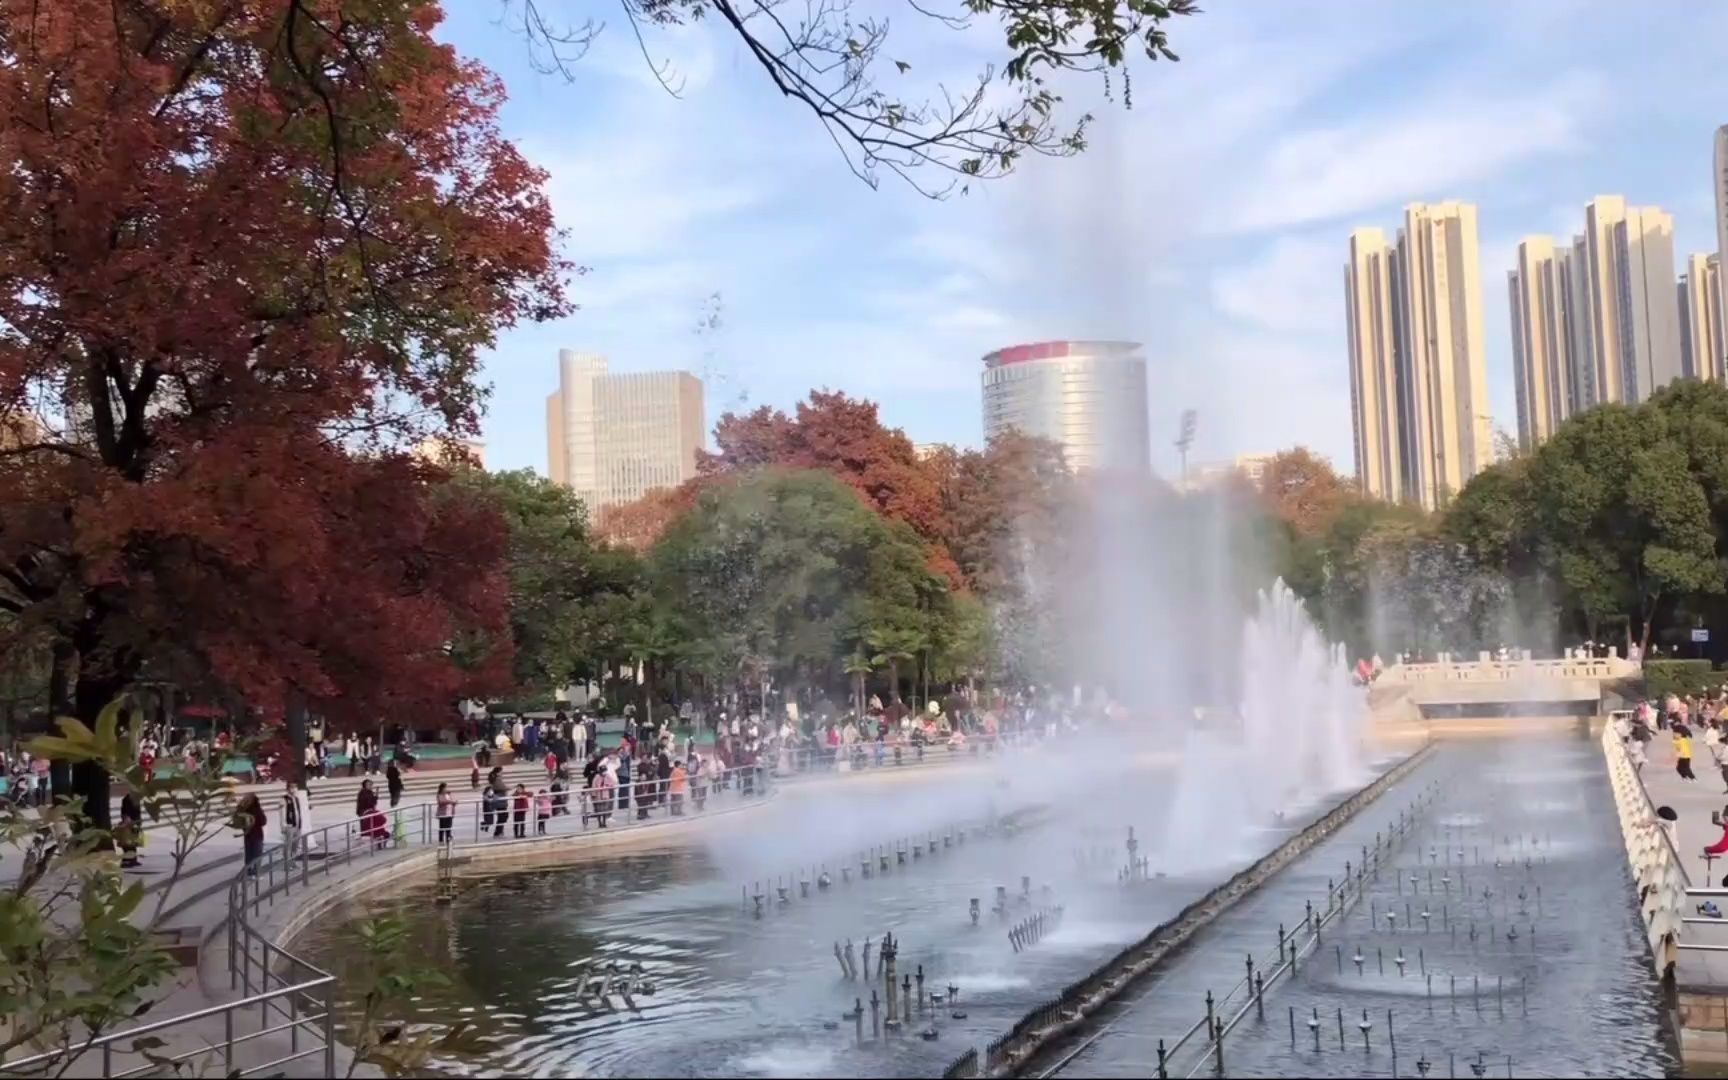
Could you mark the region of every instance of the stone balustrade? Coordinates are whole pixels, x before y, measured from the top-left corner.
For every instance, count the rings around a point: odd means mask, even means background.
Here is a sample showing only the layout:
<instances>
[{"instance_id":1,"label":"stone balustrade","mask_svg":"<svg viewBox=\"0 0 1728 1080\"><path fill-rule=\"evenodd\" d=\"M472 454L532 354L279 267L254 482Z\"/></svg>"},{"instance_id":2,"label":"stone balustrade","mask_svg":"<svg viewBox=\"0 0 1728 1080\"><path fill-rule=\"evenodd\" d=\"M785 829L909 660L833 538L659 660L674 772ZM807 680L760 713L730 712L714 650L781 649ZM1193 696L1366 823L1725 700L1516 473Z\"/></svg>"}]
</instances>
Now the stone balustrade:
<instances>
[{"instance_id":1,"label":"stone balustrade","mask_svg":"<svg viewBox=\"0 0 1728 1080\"><path fill-rule=\"evenodd\" d=\"M1527 651L1522 658L1502 661L1483 651L1475 661L1456 660L1447 654L1432 662L1394 664L1383 671L1377 682L1383 685L1419 685L1439 683L1479 683L1581 679L1616 679L1637 677L1641 672L1641 664L1619 657L1597 658L1579 655L1553 659L1531 659Z\"/></svg>"},{"instance_id":2,"label":"stone balustrade","mask_svg":"<svg viewBox=\"0 0 1728 1080\"><path fill-rule=\"evenodd\" d=\"M1628 861L1638 893L1640 911L1658 976L1665 975L1676 961L1687 909L1689 880L1668 829L1657 817L1644 786L1630 760L1613 723L1604 724L1602 743Z\"/></svg>"}]
</instances>

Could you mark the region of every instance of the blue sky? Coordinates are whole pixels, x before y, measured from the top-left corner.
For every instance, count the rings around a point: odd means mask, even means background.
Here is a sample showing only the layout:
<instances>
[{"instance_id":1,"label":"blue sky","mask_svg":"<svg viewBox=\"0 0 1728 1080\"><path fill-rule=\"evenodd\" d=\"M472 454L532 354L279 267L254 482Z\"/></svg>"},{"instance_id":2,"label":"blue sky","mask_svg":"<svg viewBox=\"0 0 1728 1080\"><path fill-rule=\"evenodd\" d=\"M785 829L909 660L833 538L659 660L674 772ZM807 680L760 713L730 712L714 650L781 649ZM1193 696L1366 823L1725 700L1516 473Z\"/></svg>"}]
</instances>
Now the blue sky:
<instances>
[{"instance_id":1,"label":"blue sky","mask_svg":"<svg viewBox=\"0 0 1728 1080\"><path fill-rule=\"evenodd\" d=\"M710 422L729 407L790 404L818 386L879 400L885 419L919 441L978 442L980 357L1003 344L1057 337L1128 337L1146 344L1155 466L1169 475L1178 415L1189 406L1201 411L1194 461L1306 443L1348 472L1352 464L1341 278L1347 230L1363 223L1394 229L1404 202L1458 197L1479 204L1487 359L1496 426L1514 432L1505 276L1521 234L1578 232L1590 196L1616 192L1675 214L1677 257L1715 247L1709 181L1711 132L1728 119L1728 4L1507 2L1215 1L1171 29L1182 63L1137 66L1132 112L1103 101L1100 81L1080 76L1060 87L1071 110L1096 113L1092 148L1080 158L1030 162L1014 175L945 202L929 202L890 177L875 191L856 180L814 119L773 92L720 24L648 37L649 50L676 70L684 92L675 100L657 85L628 27L610 6L543 0L546 9L611 19L571 82L532 70L523 42L498 21L495 0L459 0L440 34L505 79L504 131L551 174L550 190L571 257L590 269L572 288L580 309L561 323L520 328L502 337L486 365L494 390L485 432L489 467L545 469L544 397L555 388L558 347L604 352L615 370L688 369L706 379ZM951 35L890 0L858 0L857 12L891 16L890 55L911 60L908 95L1000 56L994 24ZM708 296L723 296L722 329L702 340L692 331Z\"/></svg>"}]
</instances>

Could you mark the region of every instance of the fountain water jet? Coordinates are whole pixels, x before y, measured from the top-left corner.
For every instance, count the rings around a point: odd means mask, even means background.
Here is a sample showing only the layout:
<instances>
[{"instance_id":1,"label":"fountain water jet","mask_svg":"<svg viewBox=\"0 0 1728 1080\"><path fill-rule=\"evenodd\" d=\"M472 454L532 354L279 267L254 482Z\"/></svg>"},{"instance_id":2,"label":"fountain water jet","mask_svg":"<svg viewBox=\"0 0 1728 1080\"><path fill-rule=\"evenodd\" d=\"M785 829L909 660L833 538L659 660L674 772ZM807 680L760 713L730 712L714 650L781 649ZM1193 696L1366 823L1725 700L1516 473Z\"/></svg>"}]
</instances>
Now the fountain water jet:
<instances>
[{"instance_id":1,"label":"fountain water jet","mask_svg":"<svg viewBox=\"0 0 1728 1080\"><path fill-rule=\"evenodd\" d=\"M1289 586L1280 579L1261 593L1242 637L1239 707L1231 724L1225 710L1212 709L1206 726L1190 731L1184 743L1176 794L1164 837L1164 859L1179 872L1203 871L1234 859L1250 831L1276 823L1284 811L1361 784L1366 778L1363 749L1367 718L1365 692L1353 681L1344 647L1327 642Z\"/></svg>"}]
</instances>

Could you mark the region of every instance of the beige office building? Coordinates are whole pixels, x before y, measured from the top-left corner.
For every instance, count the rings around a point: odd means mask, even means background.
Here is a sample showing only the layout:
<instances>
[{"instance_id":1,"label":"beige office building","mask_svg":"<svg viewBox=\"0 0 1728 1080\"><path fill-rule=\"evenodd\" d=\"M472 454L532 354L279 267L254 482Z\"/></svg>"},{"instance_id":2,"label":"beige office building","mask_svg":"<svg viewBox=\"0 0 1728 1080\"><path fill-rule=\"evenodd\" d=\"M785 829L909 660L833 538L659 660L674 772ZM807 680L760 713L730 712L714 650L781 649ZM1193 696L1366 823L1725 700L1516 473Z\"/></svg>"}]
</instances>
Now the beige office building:
<instances>
[{"instance_id":1,"label":"beige office building","mask_svg":"<svg viewBox=\"0 0 1728 1080\"><path fill-rule=\"evenodd\" d=\"M1576 310L1573 266L1574 248L1568 244L1557 245L1551 236L1529 236L1520 241L1517 251L1518 266L1508 273L1519 444L1528 451L1547 439L1577 409L1580 398L1578 378L1584 366L1578 352L1583 324L1581 313Z\"/></svg>"},{"instance_id":2,"label":"beige office building","mask_svg":"<svg viewBox=\"0 0 1728 1080\"><path fill-rule=\"evenodd\" d=\"M548 466L551 479L574 490L594 516L605 507L630 502L655 489L674 487L696 476L696 456L704 441L704 403L702 382L687 372L609 373L605 356L560 350L560 389L547 399Z\"/></svg>"},{"instance_id":3,"label":"beige office building","mask_svg":"<svg viewBox=\"0 0 1728 1080\"><path fill-rule=\"evenodd\" d=\"M1583 237L1588 259L1588 292L1594 396L1589 404L1615 401L1637 403L1682 374L1681 339L1678 308L1671 298L1675 271L1672 217L1657 207L1628 207L1621 195L1596 196L1586 207L1586 231Z\"/></svg>"},{"instance_id":4,"label":"beige office building","mask_svg":"<svg viewBox=\"0 0 1728 1080\"><path fill-rule=\"evenodd\" d=\"M1720 258L1716 255L1693 254L1686 260L1686 270L1678 284L1683 373L1691 378L1721 380L1728 365L1728 341L1724 337L1725 307Z\"/></svg>"},{"instance_id":5,"label":"beige office building","mask_svg":"<svg viewBox=\"0 0 1728 1080\"><path fill-rule=\"evenodd\" d=\"M449 468L465 467L485 469L485 442L473 439L459 439L427 438L418 443L413 452L416 458Z\"/></svg>"},{"instance_id":6,"label":"beige office building","mask_svg":"<svg viewBox=\"0 0 1728 1080\"><path fill-rule=\"evenodd\" d=\"M1405 463L1402 444L1400 378L1401 304L1394 267L1397 257L1378 227L1353 230L1349 239L1350 262L1345 266L1345 282L1355 469L1358 485L1363 494L1391 501L1402 500Z\"/></svg>"}]
</instances>

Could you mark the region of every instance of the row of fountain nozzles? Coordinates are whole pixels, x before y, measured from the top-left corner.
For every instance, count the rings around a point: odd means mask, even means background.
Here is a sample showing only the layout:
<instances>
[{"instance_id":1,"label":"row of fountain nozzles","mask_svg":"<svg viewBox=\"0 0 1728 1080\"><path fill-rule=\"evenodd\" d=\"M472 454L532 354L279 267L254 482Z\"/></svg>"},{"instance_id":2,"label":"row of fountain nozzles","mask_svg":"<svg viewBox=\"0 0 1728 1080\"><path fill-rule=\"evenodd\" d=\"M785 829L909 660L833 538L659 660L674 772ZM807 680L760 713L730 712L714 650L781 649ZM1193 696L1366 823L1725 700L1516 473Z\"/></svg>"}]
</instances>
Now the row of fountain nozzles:
<instances>
[{"instance_id":1,"label":"row of fountain nozzles","mask_svg":"<svg viewBox=\"0 0 1728 1080\"><path fill-rule=\"evenodd\" d=\"M583 979L578 987L578 999L590 998L602 999L617 991L622 997L629 998L636 994L653 995L656 989L653 983L643 978L643 965L639 962L633 963L625 974L628 978L620 979L618 964L612 960L597 977Z\"/></svg>"},{"instance_id":2,"label":"row of fountain nozzles","mask_svg":"<svg viewBox=\"0 0 1728 1080\"><path fill-rule=\"evenodd\" d=\"M1060 926L1064 909L1061 905L1041 911L1025 919L1009 931L1008 938L1016 953L1038 942L1045 934L1054 932Z\"/></svg>"}]
</instances>

